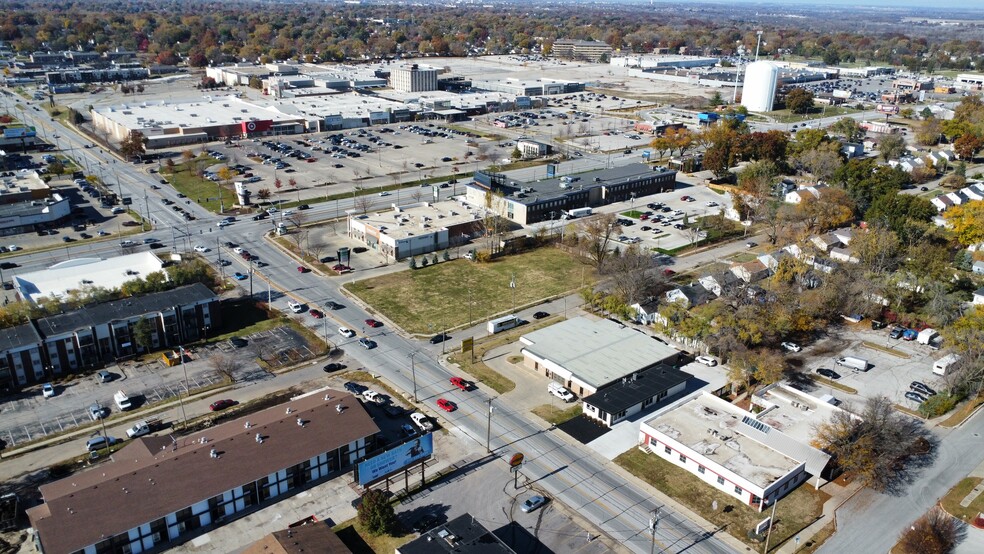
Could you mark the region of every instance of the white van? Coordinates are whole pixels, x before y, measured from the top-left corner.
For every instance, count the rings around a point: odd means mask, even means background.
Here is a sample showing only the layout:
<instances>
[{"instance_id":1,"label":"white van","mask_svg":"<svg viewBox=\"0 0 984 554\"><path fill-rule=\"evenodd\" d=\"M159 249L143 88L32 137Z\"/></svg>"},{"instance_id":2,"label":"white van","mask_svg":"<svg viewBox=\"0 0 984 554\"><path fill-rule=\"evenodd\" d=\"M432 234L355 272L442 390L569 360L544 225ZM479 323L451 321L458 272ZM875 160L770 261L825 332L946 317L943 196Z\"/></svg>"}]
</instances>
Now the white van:
<instances>
[{"instance_id":1,"label":"white van","mask_svg":"<svg viewBox=\"0 0 984 554\"><path fill-rule=\"evenodd\" d=\"M561 384L556 382L551 382L548 386L548 392L558 398L559 398L565 402L571 402L575 400L575 396Z\"/></svg>"},{"instance_id":2,"label":"white van","mask_svg":"<svg viewBox=\"0 0 984 554\"><path fill-rule=\"evenodd\" d=\"M850 368L861 371L867 371L869 367L869 364L867 360L851 356L844 356L846 357L839 358L835 360L836 365Z\"/></svg>"}]
</instances>

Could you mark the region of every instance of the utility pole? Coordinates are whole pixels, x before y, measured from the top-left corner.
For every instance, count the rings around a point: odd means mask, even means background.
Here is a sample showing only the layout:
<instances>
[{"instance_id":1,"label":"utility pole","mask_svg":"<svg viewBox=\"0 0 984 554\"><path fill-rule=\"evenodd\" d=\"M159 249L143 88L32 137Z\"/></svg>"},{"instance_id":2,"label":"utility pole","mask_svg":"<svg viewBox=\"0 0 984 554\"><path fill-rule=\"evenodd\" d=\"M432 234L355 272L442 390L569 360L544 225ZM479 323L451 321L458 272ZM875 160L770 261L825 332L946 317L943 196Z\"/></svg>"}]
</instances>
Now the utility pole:
<instances>
[{"instance_id":1,"label":"utility pole","mask_svg":"<svg viewBox=\"0 0 984 554\"><path fill-rule=\"evenodd\" d=\"M776 499L773 503L772 513L769 520L769 524L765 543L763 553L767 554L769 550L769 545L771 536L771 532L775 518L775 515L778 502Z\"/></svg>"},{"instance_id":2,"label":"utility pole","mask_svg":"<svg viewBox=\"0 0 984 554\"><path fill-rule=\"evenodd\" d=\"M487 431L486 449L488 454L492 453L490 446L491 426L491 418L493 410L492 402L493 398L489 398L488 402L489 406L488 410Z\"/></svg>"},{"instance_id":3,"label":"utility pole","mask_svg":"<svg viewBox=\"0 0 984 554\"><path fill-rule=\"evenodd\" d=\"M415 403L418 403L417 388L415 373L415 362L414 357L419 352L415 351L411 351L408 355L411 361L411 366L413 386L413 398Z\"/></svg>"},{"instance_id":4,"label":"utility pole","mask_svg":"<svg viewBox=\"0 0 984 554\"><path fill-rule=\"evenodd\" d=\"M191 394L190 393L188 385L188 380L184 357L185 359L185 355L183 346L179 346L179 353L181 357L181 364L184 375L185 395ZM178 397L184 426L187 426L187 418L181 394L179 392Z\"/></svg>"},{"instance_id":5,"label":"utility pole","mask_svg":"<svg viewBox=\"0 0 984 554\"><path fill-rule=\"evenodd\" d=\"M650 519L649 525L651 533L652 542L651 543L651 554L654 554L655 548L655 538L659 520L661 508L657 507L654 511Z\"/></svg>"}]
</instances>

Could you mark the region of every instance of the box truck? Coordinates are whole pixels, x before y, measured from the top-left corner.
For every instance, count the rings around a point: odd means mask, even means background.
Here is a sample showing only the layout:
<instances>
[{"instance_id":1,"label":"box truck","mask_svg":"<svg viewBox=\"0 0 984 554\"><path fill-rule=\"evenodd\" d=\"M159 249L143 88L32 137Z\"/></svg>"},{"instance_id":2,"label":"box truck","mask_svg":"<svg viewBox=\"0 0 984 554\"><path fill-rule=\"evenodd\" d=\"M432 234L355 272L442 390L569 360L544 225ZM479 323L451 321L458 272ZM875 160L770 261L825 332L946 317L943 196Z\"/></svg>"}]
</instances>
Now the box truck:
<instances>
[{"instance_id":1,"label":"box truck","mask_svg":"<svg viewBox=\"0 0 984 554\"><path fill-rule=\"evenodd\" d=\"M849 356L845 356L835 360L836 365L850 368L862 371L867 371L869 366L868 361L857 357Z\"/></svg>"}]
</instances>

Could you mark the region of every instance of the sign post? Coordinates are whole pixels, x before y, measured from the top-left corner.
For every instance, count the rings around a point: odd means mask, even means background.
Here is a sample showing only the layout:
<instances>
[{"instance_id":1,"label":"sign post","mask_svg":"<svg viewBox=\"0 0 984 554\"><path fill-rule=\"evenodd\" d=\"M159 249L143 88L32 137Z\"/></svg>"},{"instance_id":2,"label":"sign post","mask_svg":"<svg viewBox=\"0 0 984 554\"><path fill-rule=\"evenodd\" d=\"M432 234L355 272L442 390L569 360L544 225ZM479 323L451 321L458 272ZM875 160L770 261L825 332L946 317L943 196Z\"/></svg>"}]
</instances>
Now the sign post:
<instances>
[{"instance_id":1,"label":"sign post","mask_svg":"<svg viewBox=\"0 0 984 554\"><path fill-rule=\"evenodd\" d=\"M511 457L510 462L510 471L512 471L514 475L514 490L518 490L518 480L519 470L523 463L525 456L521 453L516 453Z\"/></svg>"}]
</instances>

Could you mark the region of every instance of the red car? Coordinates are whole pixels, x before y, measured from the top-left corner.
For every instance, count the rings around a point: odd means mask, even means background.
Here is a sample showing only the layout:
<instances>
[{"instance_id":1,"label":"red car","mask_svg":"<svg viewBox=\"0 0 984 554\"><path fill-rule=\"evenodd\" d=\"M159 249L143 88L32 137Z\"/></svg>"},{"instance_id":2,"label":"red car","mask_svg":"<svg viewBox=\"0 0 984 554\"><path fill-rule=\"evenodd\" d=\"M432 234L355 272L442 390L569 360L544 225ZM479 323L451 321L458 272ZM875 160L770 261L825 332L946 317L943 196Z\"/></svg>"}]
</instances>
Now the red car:
<instances>
[{"instance_id":1,"label":"red car","mask_svg":"<svg viewBox=\"0 0 984 554\"><path fill-rule=\"evenodd\" d=\"M229 399L223 399L212 403L208 408L212 411L219 411L224 409L235 405L237 403L233 400Z\"/></svg>"},{"instance_id":2,"label":"red car","mask_svg":"<svg viewBox=\"0 0 984 554\"><path fill-rule=\"evenodd\" d=\"M439 398L436 403L439 408L447 412L452 412L456 409L456 405L452 402L442 398Z\"/></svg>"},{"instance_id":3,"label":"red car","mask_svg":"<svg viewBox=\"0 0 984 554\"><path fill-rule=\"evenodd\" d=\"M317 319L320 319L324 317L324 314L320 311L316 309L310 309L309 312L310 315Z\"/></svg>"},{"instance_id":4,"label":"red car","mask_svg":"<svg viewBox=\"0 0 984 554\"><path fill-rule=\"evenodd\" d=\"M366 325L367 325L372 328L377 328L382 326L383 324L380 322L374 319L369 319L365 320Z\"/></svg>"},{"instance_id":5,"label":"red car","mask_svg":"<svg viewBox=\"0 0 984 554\"><path fill-rule=\"evenodd\" d=\"M298 266L297 269L298 272L303 273L310 271L309 269L303 266Z\"/></svg>"},{"instance_id":6,"label":"red car","mask_svg":"<svg viewBox=\"0 0 984 554\"><path fill-rule=\"evenodd\" d=\"M668 268L661 271L666 276L671 276L676 274L677 273L673 270Z\"/></svg>"},{"instance_id":7,"label":"red car","mask_svg":"<svg viewBox=\"0 0 984 554\"><path fill-rule=\"evenodd\" d=\"M450 377L450 383L463 391L467 391L469 387L468 382L459 377Z\"/></svg>"}]
</instances>

